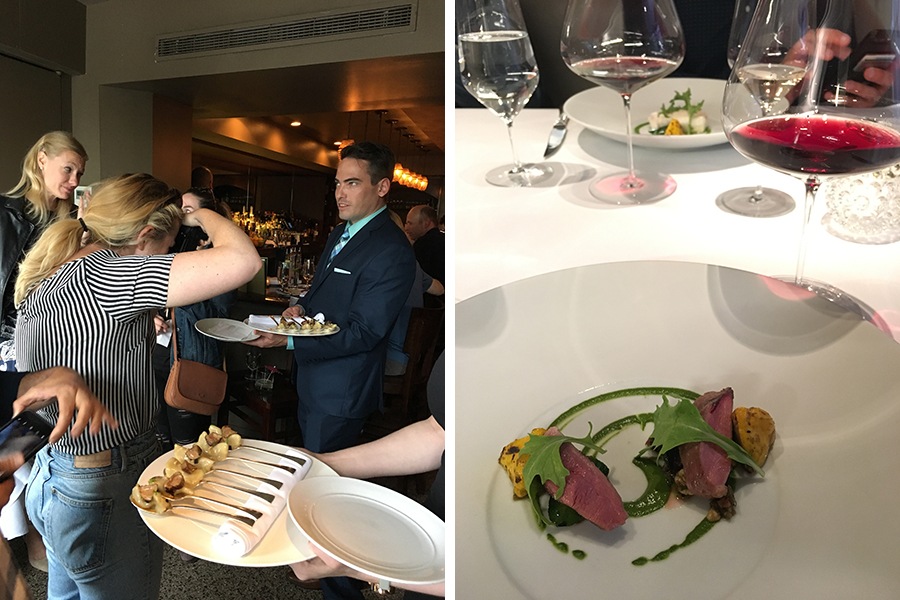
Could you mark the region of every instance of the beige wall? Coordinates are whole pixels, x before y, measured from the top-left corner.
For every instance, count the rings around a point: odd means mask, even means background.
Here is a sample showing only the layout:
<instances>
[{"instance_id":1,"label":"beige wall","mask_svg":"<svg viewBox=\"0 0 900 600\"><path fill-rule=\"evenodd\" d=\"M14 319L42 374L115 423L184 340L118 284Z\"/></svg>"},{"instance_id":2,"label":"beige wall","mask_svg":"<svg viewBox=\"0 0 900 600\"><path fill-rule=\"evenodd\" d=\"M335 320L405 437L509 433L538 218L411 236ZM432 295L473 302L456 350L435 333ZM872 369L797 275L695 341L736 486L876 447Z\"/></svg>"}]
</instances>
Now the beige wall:
<instances>
[{"instance_id":1,"label":"beige wall","mask_svg":"<svg viewBox=\"0 0 900 600\"><path fill-rule=\"evenodd\" d=\"M70 74L83 72L84 66L85 13L84 6L74 0L3 0L0 4L0 90L0 130L2 137L0 148L0 192L5 192L14 186L20 177L23 156L41 135L51 130L72 128ZM45 15L55 15L52 20Z\"/></svg>"},{"instance_id":2,"label":"beige wall","mask_svg":"<svg viewBox=\"0 0 900 600\"><path fill-rule=\"evenodd\" d=\"M202 56L157 61L154 54L158 35L221 28L231 25L270 21L292 16L393 4L384 0L279 0L251 2L244 0L135 0L127 2L102 2L88 7L85 75L73 78L73 131L92 154L84 180L90 181L125 171L153 171L154 155L170 149L154 147L154 143L174 143L178 149L184 144L168 135L153 138L153 103L150 93L117 89L122 85L134 82L355 60L380 57L409 55L443 51L443 3L438 0L419 0L416 31L372 37L359 36L267 49L232 52L223 56ZM174 181L181 181L182 173L167 174ZM249 95L260 90L245 90Z\"/></svg>"}]
</instances>

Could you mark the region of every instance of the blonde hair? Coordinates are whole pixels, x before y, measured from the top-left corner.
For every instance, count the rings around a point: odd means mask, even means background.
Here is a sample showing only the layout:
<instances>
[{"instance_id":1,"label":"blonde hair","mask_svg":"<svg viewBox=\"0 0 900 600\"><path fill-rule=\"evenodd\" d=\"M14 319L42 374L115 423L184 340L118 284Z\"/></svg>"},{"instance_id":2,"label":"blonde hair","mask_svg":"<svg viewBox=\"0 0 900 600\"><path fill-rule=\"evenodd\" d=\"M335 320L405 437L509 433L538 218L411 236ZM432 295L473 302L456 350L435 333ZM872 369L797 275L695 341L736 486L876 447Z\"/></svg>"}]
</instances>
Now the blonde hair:
<instances>
[{"instance_id":1,"label":"blonde hair","mask_svg":"<svg viewBox=\"0 0 900 600\"><path fill-rule=\"evenodd\" d=\"M140 232L148 225L153 229L148 233L150 239L161 239L175 231L180 226L183 215L180 205L181 194L163 182L147 174L130 174L107 180L94 186L92 196L81 220L64 219L50 225L21 263L15 287L15 304L19 306L28 294L80 250L83 232L82 221L89 234L89 243L96 243L102 247L114 249L134 245Z\"/></svg>"},{"instance_id":2,"label":"blonde hair","mask_svg":"<svg viewBox=\"0 0 900 600\"><path fill-rule=\"evenodd\" d=\"M86 163L88 156L83 146L71 133L64 131L52 131L41 137L26 154L23 160L21 180L5 194L10 197L25 197L27 201L26 206L26 212L40 224L45 225L52 221L67 215L71 209L70 199L61 199L53 210L44 197L44 182L38 159L40 152L44 152L49 158L53 158L64 152L69 151L77 153Z\"/></svg>"}]
</instances>

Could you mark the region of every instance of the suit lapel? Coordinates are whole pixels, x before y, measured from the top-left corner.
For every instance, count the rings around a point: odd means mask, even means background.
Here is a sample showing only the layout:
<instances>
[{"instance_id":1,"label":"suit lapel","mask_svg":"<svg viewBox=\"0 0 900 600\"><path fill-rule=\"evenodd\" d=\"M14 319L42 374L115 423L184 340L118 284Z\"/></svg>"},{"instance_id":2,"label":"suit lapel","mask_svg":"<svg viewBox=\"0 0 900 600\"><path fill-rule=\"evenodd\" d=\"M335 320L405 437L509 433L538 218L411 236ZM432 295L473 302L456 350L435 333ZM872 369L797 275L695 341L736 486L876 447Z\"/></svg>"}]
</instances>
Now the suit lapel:
<instances>
[{"instance_id":1,"label":"suit lapel","mask_svg":"<svg viewBox=\"0 0 900 600\"><path fill-rule=\"evenodd\" d=\"M333 274L335 268L341 268L341 265L346 263L360 246L364 245L366 241L381 225L379 214L352 237L335 257L331 264L315 277L307 296L311 297L319 286ZM346 226L345 222L341 228L336 228L330 237L327 245L323 253L323 262L327 262L327 258L338 241Z\"/></svg>"}]
</instances>

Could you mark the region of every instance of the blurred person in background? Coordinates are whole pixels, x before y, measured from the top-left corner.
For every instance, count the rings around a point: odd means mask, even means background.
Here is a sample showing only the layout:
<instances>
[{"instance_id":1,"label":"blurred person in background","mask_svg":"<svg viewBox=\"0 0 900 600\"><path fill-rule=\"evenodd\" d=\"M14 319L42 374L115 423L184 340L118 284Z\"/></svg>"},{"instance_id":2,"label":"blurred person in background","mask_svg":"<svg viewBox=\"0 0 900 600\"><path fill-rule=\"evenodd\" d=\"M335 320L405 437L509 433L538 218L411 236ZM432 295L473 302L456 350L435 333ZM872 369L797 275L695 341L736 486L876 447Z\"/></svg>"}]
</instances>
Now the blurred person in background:
<instances>
[{"instance_id":1,"label":"blurred person in background","mask_svg":"<svg viewBox=\"0 0 900 600\"><path fill-rule=\"evenodd\" d=\"M164 449L172 448L173 444L190 445L196 442L201 432L206 431L211 423L211 416L201 415L168 406L163 397L172 362L172 347L170 335L177 335L177 349L180 357L222 369L224 361L224 343L199 333L195 327L197 321L208 318L226 318L237 297L235 289L205 300L173 310L169 309L153 317L157 338L153 353L153 362L160 411L156 428ZM191 187L181 196L182 208L187 215L201 208L213 210L227 219L231 219L230 211L215 199L210 189ZM177 253L208 249L212 247L202 228L182 226L169 252ZM175 327L172 331L172 311L175 316Z\"/></svg>"},{"instance_id":2,"label":"blurred person in background","mask_svg":"<svg viewBox=\"0 0 900 600\"><path fill-rule=\"evenodd\" d=\"M406 302L397 319L390 333L384 373L388 376L397 376L405 374L409 357L404 351L404 347L412 308L420 308L424 306L423 298L425 294L441 297L444 293L444 288L441 282L425 273L417 261L415 279ZM389 213L391 218L400 229L404 229L404 222L392 209Z\"/></svg>"}]
</instances>

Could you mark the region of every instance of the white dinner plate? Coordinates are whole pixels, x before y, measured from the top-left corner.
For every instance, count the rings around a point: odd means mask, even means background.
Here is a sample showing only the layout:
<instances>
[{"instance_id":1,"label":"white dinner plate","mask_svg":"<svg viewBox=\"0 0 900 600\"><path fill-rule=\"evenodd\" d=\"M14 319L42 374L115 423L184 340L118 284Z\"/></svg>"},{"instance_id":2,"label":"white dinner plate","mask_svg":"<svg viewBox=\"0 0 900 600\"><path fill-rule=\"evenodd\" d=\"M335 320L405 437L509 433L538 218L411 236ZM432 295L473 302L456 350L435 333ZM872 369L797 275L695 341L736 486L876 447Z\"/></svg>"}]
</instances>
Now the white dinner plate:
<instances>
[{"instance_id":1,"label":"white dinner plate","mask_svg":"<svg viewBox=\"0 0 900 600\"><path fill-rule=\"evenodd\" d=\"M634 145L661 149L684 149L697 148L728 143L723 128L721 115L725 84L725 80L684 78L666 78L652 83L634 93L631 102L632 127L646 122L650 113L659 110L661 105L667 105L676 92L683 92L690 88L693 102L704 101L703 110L706 114L711 133L706 134L696 134L676 136L653 135L646 132L646 128L632 136ZM573 121L605 137L625 143L626 139L626 122L622 98L616 91L602 87L595 87L573 95L564 103L564 110Z\"/></svg>"},{"instance_id":2,"label":"white dinner plate","mask_svg":"<svg viewBox=\"0 0 900 600\"><path fill-rule=\"evenodd\" d=\"M157 515L136 508L147 526L153 533L172 546L188 554L213 562L237 566L260 567L280 566L304 561L314 556L308 546L308 540L287 516L287 506L275 520L267 533L249 553L240 557L228 556L216 551L212 546L212 539L222 522L222 518L197 512L180 511ZM153 476L162 475L166 461L174 454L170 451L157 458L146 468L139 479L139 483L145 483ZM306 478L336 478L336 472L320 461L314 459ZM282 453L288 448L280 444L259 440L246 440L254 445ZM250 453L244 455L261 461L276 462L271 455L260 453L256 456ZM235 476L230 483L251 488ZM216 510L229 510L210 504L206 507ZM214 487L203 494L215 496Z\"/></svg>"},{"instance_id":3,"label":"white dinner plate","mask_svg":"<svg viewBox=\"0 0 900 600\"><path fill-rule=\"evenodd\" d=\"M456 592L458 598L615 598L620 599L895 598L900 582L896 561L900 522L893 513L900 490L895 434L900 428L900 346L877 329L822 299L791 300L773 280L727 268L676 262L631 262L574 268L512 283L456 305L456 424L466 443L456 443ZM606 391L646 385L673 386L701 392L733 387L736 406L761 406L774 416L778 435L763 478L738 488L736 517L716 525L707 535L660 562L635 567L631 561L680 543L702 516L701 508L689 503L629 521L610 533L584 523L568 530L551 528L559 541L569 544L570 553L558 552L538 529L527 502L512 500L512 486L497 460L503 446L537 426L544 426L577 402ZM610 401L576 417L564 430L574 436L586 435L590 421L595 431L619 416L652 409L658 397ZM611 455L611 479L627 501L634 498L632 466ZM582 561L572 557L575 548L587 553Z\"/></svg>"},{"instance_id":4,"label":"white dinner plate","mask_svg":"<svg viewBox=\"0 0 900 600\"><path fill-rule=\"evenodd\" d=\"M340 327L336 326L332 329L327 331L286 331L277 329L274 324L270 328L261 324L249 325L249 318L244 320L245 325L255 330L291 337L309 337L328 336L333 335L340 331Z\"/></svg>"},{"instance_id":5,"label":"white dinner plate","mask_svg":"<svg viewBox=\"0 0 900 600\"><path fill-rule=\"evenodd\" d=\"M306 479L295 485L288 499L288 509L295 524L309 539L331 557L359 571L392 583L427 584L443 581L445 576L445 526L443 521L419 503L388 488L366 481L349 478Z\"/></svg>"},{"instance_id":6,"label":"white dinner plate","mask_svg":"<svg viewBox=\"0 0 900 600\"><path fill-rule=\"evenodd\" d=\"M201 333L207 336L221 341L236 342L240 342L253 340L259 337L252 328L241 322L236 320L221 318L209 318L200 320L195 323L195 328Z\"/></svg>"}]
</instances>

